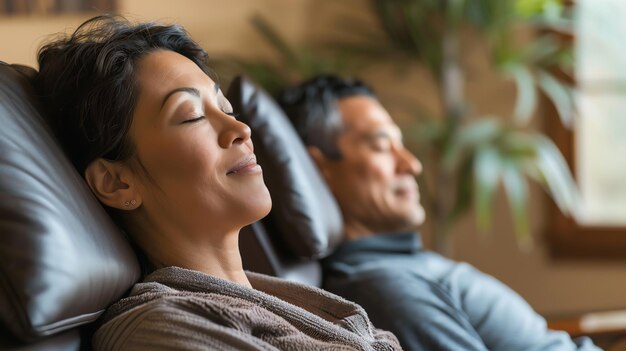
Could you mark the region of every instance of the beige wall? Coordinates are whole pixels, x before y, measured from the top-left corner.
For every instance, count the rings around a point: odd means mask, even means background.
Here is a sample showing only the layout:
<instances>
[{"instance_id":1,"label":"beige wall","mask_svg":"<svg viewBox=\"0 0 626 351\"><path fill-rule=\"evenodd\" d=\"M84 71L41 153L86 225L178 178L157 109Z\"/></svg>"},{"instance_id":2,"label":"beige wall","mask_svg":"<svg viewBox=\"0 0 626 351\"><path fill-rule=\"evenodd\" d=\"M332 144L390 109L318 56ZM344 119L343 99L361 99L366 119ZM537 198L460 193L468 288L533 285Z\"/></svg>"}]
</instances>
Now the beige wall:
<instances>
[{"instance_id":1,"label":"beige wall","mask_svg":"<svg viewBox=\"0 0 626 351\"><path fill-rule=\"evenodd\" d=\"M506 203L500 198L495 207L500 210L494 217L493 231L485 236L478 235L472 217L467 218L455 228L453 244L455 259L467 261L502 280L526 298L538 311L552 316L566 313L599 309L626 308L626 263L554 262L549 259L541 239L544 218L541 191L533 188L532 227L537 240L535 250L523 253L517 248ZM159 20L182 23L211 55L234 54L248 56L267 56L269 52L247 21L253 13L261 13L290 40L305 40L338 35L335 30L337 14L349 14L367 17L362 0L337 1L327 0L235 0L228 1L211 0L120 0L120 10L130 18L146 20ZM47 17L0 18L0 60L35 65L35 51L46 35L77 26L87 15ZM366 75L367 80L374 85L386 104L399 116L398 105L404 99L415 99L434 109L439 105L428 76L420 70L398 72L393 63L381 62L381 66L370 69ZM468 78L468 94L475 103L475 108L487 112L505 114L509 112L513 103L514 89L510 84L494 83L498 80L483 69L484 58L479 56L479 50L471 50L467 59L476 67Z\"/></svg>"},{"instance_id":2,"label":"beige wall","mask_svg":"<svg viewBox=\"0 0 626 351\"><path fill-rule=\"evenodd\" d=\"M120 11L126 16L133 19L152 20L181 23L202 46L211 54L236 53L240 55L254 55L267 53L265 46L260 43L259 38L254 29L249 23L249 18L255 14L259 14L271 20L272 24L281 29L289 39L294 40L301 37L306 28L303 24L306 18L309 8L313 2L300 0L287 1L279 0L265 0L261 1L247 0L224 1L220 0L179 0L175 1L127 0L118 2Z\"/></svg>"},{"instance_id":3,"label":"beige wall","mask_svg":"<svg viewBox=\"0 0 626 351\"><path fill-rule=\"evenodd\" d=\"M0 49L1 55L0 60L10 63L17 63L24 64L36 67L36 53L42 42L49 38L51 34L71 30L88 18L85 14L65 16L44 17L40 16L25 16L12 18L0 17Z\"/></svg>"}]
</instances>

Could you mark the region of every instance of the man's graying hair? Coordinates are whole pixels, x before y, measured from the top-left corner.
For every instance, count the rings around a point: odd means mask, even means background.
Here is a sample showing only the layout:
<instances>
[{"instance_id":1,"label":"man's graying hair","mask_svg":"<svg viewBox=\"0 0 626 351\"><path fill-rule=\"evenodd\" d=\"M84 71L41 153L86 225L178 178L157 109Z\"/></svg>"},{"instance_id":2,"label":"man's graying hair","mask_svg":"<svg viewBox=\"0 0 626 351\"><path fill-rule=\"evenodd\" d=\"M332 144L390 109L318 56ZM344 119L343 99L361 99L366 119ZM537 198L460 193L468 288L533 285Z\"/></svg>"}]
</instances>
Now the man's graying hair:
<instances>
[{"instance_id":1,"label":"man's graying hair","mask_svg":"<svg viewBox=\"0 0 626 351\"><path fill-rule=\"evenodd\" d=\"M319 75L298 85L284 89L277 97L277 101L286 113L300 137L307 146L315 146L327 157L335 159L342 158L336 142L343 126L337 103L340 99L352 96L363 95L376 98L373 90L360 81L353 79L344 79L334 75Z\"/></svg>"}]
</instances>

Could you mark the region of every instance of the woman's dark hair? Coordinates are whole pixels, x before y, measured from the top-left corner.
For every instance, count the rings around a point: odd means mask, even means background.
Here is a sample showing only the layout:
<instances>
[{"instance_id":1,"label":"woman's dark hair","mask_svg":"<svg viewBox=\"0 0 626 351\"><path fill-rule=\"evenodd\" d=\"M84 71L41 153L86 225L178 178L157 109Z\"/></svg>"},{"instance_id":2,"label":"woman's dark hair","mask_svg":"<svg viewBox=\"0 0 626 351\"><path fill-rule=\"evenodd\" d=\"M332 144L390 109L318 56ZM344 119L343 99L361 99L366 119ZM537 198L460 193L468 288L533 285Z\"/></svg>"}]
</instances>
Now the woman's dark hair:
<instances>
[{"instance_id":1,"label":"woman's dark hair","mask_svg":"<svg viewBox=\"0 0 626 351\"><path fill-rule=\"evenodd\" d=\"M156 50L170 50L185 56L201 68L207 75L211 75L208 68L208 55L188 34L181 26L152 23L133 24L121 17L105 15L93 18L83 23L70 35L62 35L42 47L38 54L39 72L34 83L42 99L49 123L71 161L82 175L89 163L100 157L113 161L128 161L134 154L135 149L129 134L134 110L139 92L139 87L136 80L137 62L143 57ZM131 238L144 274L151 270L151 265ZM124 222L115 209L106 208L115 221L124 228ZM141 160L136 159L144 171Z\"/></svg>"},{"instance_id":2,"label":"woman's dark hair","mask_svg":"<svg viewBox=\"0 0 626 351\"><path fill-rule=\"evenodd\" d=\"M51 126L77 170L82 174L90 162L100 157L114 161L126 161L134 154L134 148L129 133L139 88L135 78L138 60L154 50L172 50L190 59L209 75L207 54L188 34L181 26L152 23L133 24L120 17L106 15L93 18L85 22L71 35L64 35L43 46L38 52L39 73L36 80L36 86L42 98Z\"/></svg>"},{"instance_id":3,"label":"woman's dark hair","mask_svg":"<svg viewBox=\"0 0 626 351\"><path fill-rule=\"evenodd\" d=\"M343 123L337 107L338 100L351 96L362 95L376 98L372 89L359 80L353 79L344 79L334 75L318 75L298 85L284 89L277 97L278 102L288 116L300 137L307 146L315 146L328 157L336 159L342 158L336 143L338 136L342 129Z\"/></svg>"}]
</instances>

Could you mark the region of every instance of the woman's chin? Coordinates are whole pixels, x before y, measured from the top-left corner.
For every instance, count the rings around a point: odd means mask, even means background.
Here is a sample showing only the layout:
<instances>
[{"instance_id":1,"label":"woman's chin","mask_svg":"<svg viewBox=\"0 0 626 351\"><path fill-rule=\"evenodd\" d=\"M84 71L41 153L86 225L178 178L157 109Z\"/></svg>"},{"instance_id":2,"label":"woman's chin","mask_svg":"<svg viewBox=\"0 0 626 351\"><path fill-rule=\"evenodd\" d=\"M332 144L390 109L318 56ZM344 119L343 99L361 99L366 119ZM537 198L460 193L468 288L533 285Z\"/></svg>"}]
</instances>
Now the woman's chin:
<instances>
[{"instance_id":1,"label":"woman's chin","mask_svg":"<svg viewBox=\"0 0 626 351\"><path fill-rule=\"evenodd\" d=\"M259 220L265 217L270 213L272 206L272 200L268 190L266 189L266 195L262 205L259 207L263 207L260 210L261 215L259 219Z\"/></svg>"},{"instance_id":2,"label":"woman's chin","mask_svg":"<svg viewBox=\"0 0 626 351\"><path fill-rule=\"evenodd\" d=\"M261 181L247 184L247 186L241 186L234 192L229 194L224 198L232 200L224 203L228 205L221 208L218 213L217 217L222 219L225 223L231 221L242 227L251 224L260 220L268 215L272 207L272 200L269 192L262 179Z\"/></svg>"},{"instance_id":3,"label":"woman's chin","mask_svg":"<svg viewBox=\"0 0 626 351\"><path fill-rule=\"evenodd\" d=\"M272 206L272 200L268 190L264 185L263 190L249 199L248 206L253 218L251 223L258 221L265 217L270 213Z\"/></svg>"}]
</instances>

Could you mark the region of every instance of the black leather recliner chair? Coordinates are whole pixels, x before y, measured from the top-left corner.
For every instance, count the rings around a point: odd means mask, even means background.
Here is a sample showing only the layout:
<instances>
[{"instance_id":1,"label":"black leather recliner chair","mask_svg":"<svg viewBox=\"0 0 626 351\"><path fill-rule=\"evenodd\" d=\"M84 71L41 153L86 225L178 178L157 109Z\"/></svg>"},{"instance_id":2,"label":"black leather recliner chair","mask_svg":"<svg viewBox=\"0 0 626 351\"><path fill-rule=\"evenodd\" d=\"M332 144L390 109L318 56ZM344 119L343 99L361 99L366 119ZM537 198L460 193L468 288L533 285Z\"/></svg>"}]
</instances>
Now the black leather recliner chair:
<instances>
[{"instance_id":1,"label":"black leather recliner chair","mask_svg":"<svg viewBox=\"0 0 626 351\"><path fill-rule=\"evenodd\" d=\"M35 71L31 68L0 63L0 349L31 350L76 350L90 347L90 326L108 306L122 296L140 278L140 269L135 255L128 242L93 196L80 176L66 158L43 119L31 81Z\"/></svg>"},{"instance_id":2,"label":"black leather recliner chair","mask_svg":"<svg viewBox=\"0 0 626 351\"><path fill-rule=\"evenodd\" d=\"M240 237L240 248L244 265L246 269L321 287L321 270L318 260L330 254L342 240L343 221L339 207L296 132L280 107L264 90L245 78L239 77L232 82L226 95L239 119L250 126L258 162L263 168L265 182L272 196L273 205L270 214L262 220L242 230Z\"/></svg>"},{"instance_id":3,"label":"black leather recliner chair","mask_svg":"<svg viewBox=\"0 0 626 351\"><path fill-rule=\"evenodd\" d=\"M35 72L32 68L0 63L0 349L21 350L67 350L90 349L90 339L94 323L106 307L124 295L140 277L139 264L129 243L88 189L84 181L68 161L45 122L32 83ZM246 79L236 79L227 94L243 121L251 125L258 161L263 166L265 179L273 199L273 210L267 218L242 230L240 244L245 268L251 270L319 286L321 282L321 270L317 260L328 254L341 241L342 221L339 209L289 122L271 97Z\"/></svg>"}]
</instances>

